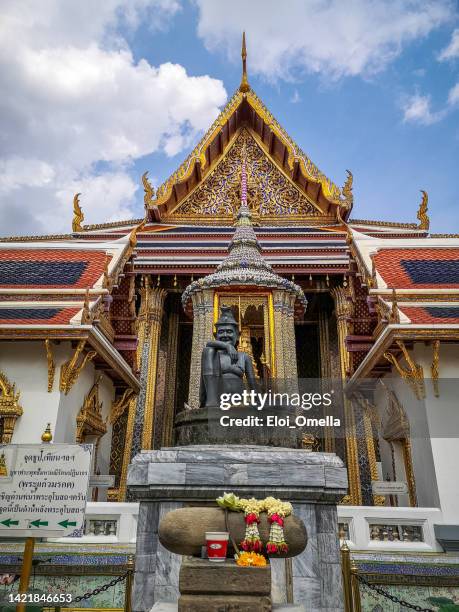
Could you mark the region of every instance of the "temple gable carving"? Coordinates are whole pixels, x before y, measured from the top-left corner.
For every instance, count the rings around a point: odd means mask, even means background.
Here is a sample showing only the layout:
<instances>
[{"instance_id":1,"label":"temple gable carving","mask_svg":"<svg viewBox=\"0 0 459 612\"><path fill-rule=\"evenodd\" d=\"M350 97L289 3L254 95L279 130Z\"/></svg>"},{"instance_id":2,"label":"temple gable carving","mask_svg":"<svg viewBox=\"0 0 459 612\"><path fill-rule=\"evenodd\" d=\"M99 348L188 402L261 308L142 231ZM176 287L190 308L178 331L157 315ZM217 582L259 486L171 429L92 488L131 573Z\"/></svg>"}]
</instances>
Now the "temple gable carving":
<instances>
[{"instance_id":1,"label":"temple gable carving","mask_svg":"<svg viewBox=\"0 0 459 612\"><path fill-rule=\"evenodd\" d=\"M168 218L168 221L183 221L192 217L211 217L228 221L234 219L240 202L240 174L242 151L245 146L247 162L248 184L248 204L255 222L263 219L268 220L286 216L293 217L316 217L322 214L310 201L281 171L263 150L247 129L242 129L224 156L203 181Z\"/></svg>"}]
</instances>

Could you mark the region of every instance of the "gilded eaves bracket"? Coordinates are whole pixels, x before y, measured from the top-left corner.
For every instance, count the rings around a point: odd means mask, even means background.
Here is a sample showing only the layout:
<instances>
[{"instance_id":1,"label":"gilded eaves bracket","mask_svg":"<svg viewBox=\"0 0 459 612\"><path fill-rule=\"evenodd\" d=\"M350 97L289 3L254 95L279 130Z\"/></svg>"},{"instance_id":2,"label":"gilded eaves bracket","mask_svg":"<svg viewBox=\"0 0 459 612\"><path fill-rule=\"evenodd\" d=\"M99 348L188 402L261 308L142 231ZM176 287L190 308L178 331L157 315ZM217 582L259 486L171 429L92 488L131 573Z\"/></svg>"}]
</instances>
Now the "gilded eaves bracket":
<instances>
[{"instance_id":1,"label":"gilded eaves bracket","mask_svg":"<svg viewBox=\"0 0 459 612\"><path fill-rule=\"evenodd\" d=\"M87 340L81 339L78 344L74 354L70 359L61 366L60 375L60 391L63 391L67 395L73 385L88 362L90 362L96 355L95 351L88 351L80 361L80 356L84 349Z\"/></svg>"},{"instance_id":2,"label":"gilded eaves bracket","mask_svg":"<svg viewBox=\"0 0 459 612\"><path fill-rule=\"evenodd\" d=\"M396 343L399 348L402 352L408 367L403 366L391 352L385 352L384 355L385 359L391 363L396 369L399 374L411 387L417 399L425 399L425 393L424 374L422 366L414 362L409 353L403 341L397 340Z\"/></svg>"}]
</instances>

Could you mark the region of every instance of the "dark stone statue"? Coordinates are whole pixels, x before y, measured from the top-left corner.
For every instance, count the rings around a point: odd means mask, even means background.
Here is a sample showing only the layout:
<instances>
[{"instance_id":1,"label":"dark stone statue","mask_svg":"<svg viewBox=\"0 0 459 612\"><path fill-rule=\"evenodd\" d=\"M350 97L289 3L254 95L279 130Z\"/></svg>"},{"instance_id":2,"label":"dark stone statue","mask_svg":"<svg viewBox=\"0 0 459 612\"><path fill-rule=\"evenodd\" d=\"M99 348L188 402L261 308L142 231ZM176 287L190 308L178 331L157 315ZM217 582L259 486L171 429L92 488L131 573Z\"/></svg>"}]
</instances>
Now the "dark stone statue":
<instances>
[{"instance_id":1,"label":"dark stone statue","mask_svg":"<svg viewBox=\"0 0 459 612\"><path fill-rule=\"evenodd\" d=\"M222 393L240 394L247 388L257 390L257 386L251 358L245 353L236 349L239 338L239 328L230 307L222 305L220 317L216 323L215 340L208 342L202 353L201 368L200 403L201 407L214 407L219 406L220 397ZM247 387L244 381L244 375L247 382Z\"/></svg>"}]
</instances>

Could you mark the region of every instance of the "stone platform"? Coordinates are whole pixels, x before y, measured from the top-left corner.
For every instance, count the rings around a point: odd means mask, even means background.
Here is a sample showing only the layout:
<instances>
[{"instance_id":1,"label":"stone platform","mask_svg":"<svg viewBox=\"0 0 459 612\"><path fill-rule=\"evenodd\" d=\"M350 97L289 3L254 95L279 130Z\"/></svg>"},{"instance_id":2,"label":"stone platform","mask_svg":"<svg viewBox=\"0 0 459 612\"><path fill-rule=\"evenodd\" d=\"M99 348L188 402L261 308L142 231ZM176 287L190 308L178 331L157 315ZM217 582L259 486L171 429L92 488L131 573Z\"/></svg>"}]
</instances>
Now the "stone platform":
<instances>
[{"instance_id":1,"label":"stone platform","mask_svg":"<svg viewBox=\"0 0 459 612\"><path fill-rule=\"evenodd\" d=\"M179 597L179 573L182 557L165 550L158 540L158 526L162 517L169 511L190 503L196 505L214 503L216 498L226 492L233 492L239 496L263 498L269 495L292 502L295 514L304 522L308 535L308 545L302 554L292 559L288 567L284 559L273 559L271 564L272 578L272 597L274 603L287 603L287 592L293 592L293 601L304 606L305 612L343 612L336 504L347 492L347 472L341 460L335 454L321 453L309 453L303 450L260 446L238 446L196 445L143 452L136 456L129 468L128 484L131 497L140 502L136 557L136 570L133 595L133 612L149 612L156 602L177 602Z\"/></svg>"}]
</instances>

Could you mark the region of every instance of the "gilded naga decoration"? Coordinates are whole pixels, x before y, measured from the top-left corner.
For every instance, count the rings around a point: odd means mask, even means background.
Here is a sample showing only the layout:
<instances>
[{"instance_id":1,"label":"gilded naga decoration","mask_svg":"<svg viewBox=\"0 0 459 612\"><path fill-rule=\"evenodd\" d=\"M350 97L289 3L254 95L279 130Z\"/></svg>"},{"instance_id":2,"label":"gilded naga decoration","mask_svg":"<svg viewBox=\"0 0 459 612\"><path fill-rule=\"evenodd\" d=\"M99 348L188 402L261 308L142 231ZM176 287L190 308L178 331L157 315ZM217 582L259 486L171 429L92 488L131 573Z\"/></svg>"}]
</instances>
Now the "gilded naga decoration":
<instances>
[{"instance_id":1,"label":"gilded naga decoration","mask_svg":"<svg viewBox=\"0 0 459 612\"><path fill-rule=\"evenodd\" d=\"M88 351L80 361L80 357L85 347L86 341L87 340L81 339L78 344L74 354L70 359L61 366L60 375L60 391L64 392L66 396L88 362L90 362L96 355L95 351Z\"/></svg>"},{"instance_id":2,"label":"gilded naga decoration","mask_svg":"<svg viewBox=\"0 0 459 612\"><path fill-rule=\"evenodd\" d=\"M84 215L81 208L79 201L79 197L82 193L78 193L74 195L73 204L73 215L74 213L72 224L72 232L79 232L83 230L82 222L84 221Z\"/></svg>"},{"instance_id":3,"label":"gilded naga decoration","mask_svg":"<svg viewBox=\"0 0 459 612\"><path fill-rule=\"evenodd\" d=\"M419 222L418 228L424 230L428 230L430 226L430 220L428 214L428 196L427 191L421 190L422 196L422 200L419 207L417 215Z\"/></svg>"},{"instance_id":4,"label":"gilded naga decoration","mask_svg":"<svg viewBox=\"0 0 459 612\"><path fill-rule=\"evenodd\" d=\"M142 181L144 188L144 205L146 212L153 206L154 194L154 190L148 178L148 171L142 175Z\"/></svg>"}]
</instances>

